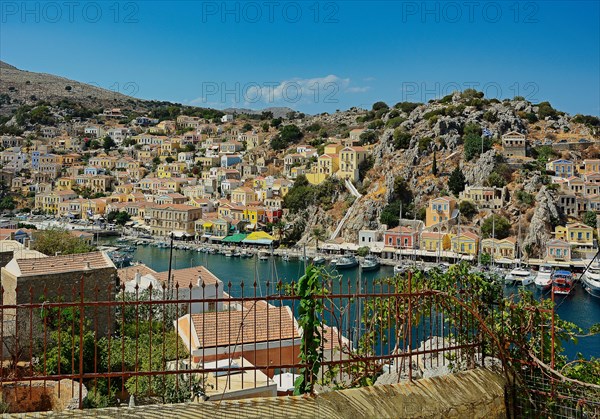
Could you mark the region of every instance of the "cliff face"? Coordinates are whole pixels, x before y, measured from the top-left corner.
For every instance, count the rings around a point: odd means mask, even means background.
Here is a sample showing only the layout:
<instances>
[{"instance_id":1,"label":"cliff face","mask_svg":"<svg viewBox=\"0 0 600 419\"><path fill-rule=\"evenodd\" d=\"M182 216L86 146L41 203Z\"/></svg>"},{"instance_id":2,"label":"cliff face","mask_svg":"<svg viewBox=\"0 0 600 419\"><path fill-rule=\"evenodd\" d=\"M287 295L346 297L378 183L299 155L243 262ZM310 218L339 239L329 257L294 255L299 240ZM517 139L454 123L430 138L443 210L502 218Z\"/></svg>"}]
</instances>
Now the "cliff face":
<instances>
[{"instance_id":1,"label":"cliff face","mask_svg":"<svg viewBox=\"0 0 600 419\"><path fill-rule=\"evenodd\" d=\"M558 221L561 215L555 204L557 198L543 185L535 197L536 203L534 212L530 222L527 234L523 242L523 249L529 249L529 254L543 256L546 249L546 243L552 238L551 234L552 230L552 222Z\"/></svg>"}]
</instances>

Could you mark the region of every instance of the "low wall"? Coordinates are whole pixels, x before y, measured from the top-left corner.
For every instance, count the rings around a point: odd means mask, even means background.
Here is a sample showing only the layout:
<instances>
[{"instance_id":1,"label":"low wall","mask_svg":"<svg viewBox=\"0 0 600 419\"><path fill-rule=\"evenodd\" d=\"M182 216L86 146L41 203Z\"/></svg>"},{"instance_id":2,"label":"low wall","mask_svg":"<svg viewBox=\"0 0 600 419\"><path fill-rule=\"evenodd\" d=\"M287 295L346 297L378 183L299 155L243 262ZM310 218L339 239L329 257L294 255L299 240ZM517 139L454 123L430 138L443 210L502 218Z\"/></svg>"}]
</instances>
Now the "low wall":
<instances>
[{"instance_id":1,"label":"low wall","mask_svg":"<svg viewBox=\"0 0 600 419\"><path fill-rule=\"evenodd\" d=\"M292 396L288 397L259 398L231 401L146 406L134 408L114 408L80 411L66 411L52 416L56 418L81 418L85 417L106 418L152 418L175 417L190 419L201 418L213 419L222 418L260 418L264 417L285 419L300 418L348 419L369 418L493 418L507 418L505 402L505 378L501 373L483 369L477 369L455 374L419 380L412 383L375 386L329 392L313 397Z\"/></svg>"}]
</instances>

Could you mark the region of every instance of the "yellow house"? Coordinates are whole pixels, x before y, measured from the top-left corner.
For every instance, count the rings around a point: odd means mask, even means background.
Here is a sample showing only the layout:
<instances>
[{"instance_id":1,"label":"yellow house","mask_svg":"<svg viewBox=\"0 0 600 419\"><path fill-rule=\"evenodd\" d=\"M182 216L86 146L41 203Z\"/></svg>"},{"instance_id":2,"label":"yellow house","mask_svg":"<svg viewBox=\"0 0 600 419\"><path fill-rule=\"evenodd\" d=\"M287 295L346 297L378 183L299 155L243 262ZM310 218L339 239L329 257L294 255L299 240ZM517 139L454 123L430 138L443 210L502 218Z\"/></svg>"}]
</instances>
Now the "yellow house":
<instances>
[{"instance_id":1,"label":"yellow house","mask_svg":"<svg viewBox=\"0 0 600 419\"><path fill-rule=\"evenodd\" d=\"M515 259L516 255L516 239L512 237L502 239L488 238L482 240L482 252L491 255L495 260L502 259Z\"/></svg>"},{"instance_id":2,"label":"yellow house","mask_svg":"<svg viewBox=\"0 0 600 419\"><path fill-rule=\"evenodd\" d=\"M557 226L555 229L555 238L557 239L564 240L568 242L572 245L593 245L593 228L584 224L580 223L572 223L565 226Z\"/></svg>"},{"instance_id":3,"label":"yellow house","mask_svg":"<svg viewBox=\"0 0 600 419\"><path fill-rule=\"evenodd\" d=\"M587 175L596 174L600 173L600 159L585 159L579 170L580 174Z\"/></svg>"},{"instance_id":4,"label":"yellow house","mask_svg":"<svg viewBox=\"0 0 600 419\"><path fill-rule=\"evenodd\" d=\"M97 199L93 199L83 200L81 203L81 219L87 219L91 218L95 215L101 215L105 214L106 205L107 205L106 199L99 198Z\"/></svg>"},{"instance_id":5,"label":"yellow house","mask_svg":"<svg viewBox=\"0 0 600 419\"><path fill-rule=\"evenodd\" d=\"M322 154L326 154L337 155L343 149L343 145L338 143L330 143L332 144L327 144L324 148L324 153Z\"/></svg>"},{"instance_id":6,"label":"yellow house","mask_svg":"<svg viewBox=\"0 0 600 419\"><path fill-rule=\"evenodd\" d=\"M445 222L451 219L456 208L456 199L449 197L439 197L434 199L430 200L429 204L426 210L426 227L428 227Z\"/></svg>"},{"instance_id":7,"label":"yellow house","mask_svg":"<svg viewBox=\"0 0 600 419\"><path fill-rule=\"evenodd\" d=\"M173 177L178 176L184 173L187 167L185 162L174 162L170 163L166 163L160 164L157 168L157 176L160 178L169 178Z\"/></svg>"},{"instance_id":8,"label":"yellow house","mask_svg":"<svg viewBox=\"0 0 600 419\"><path fill-rule=\"evenodd\" d=\"M339 170L336 175L341 179L349 179L353 181L359 181L359 170L358 170L360 163L366 159L367 153L363 147L356 146L352 147L346 147L341 150L339 154Z\"/></svg>"},{"instance_id":9,"label":"yellow house","mask_svg":"<svg viewBox=\"0 0 600 419\"><path fill-rule=\"evenodd\" d=\"M238 187L232 191L231 200L233 203L237 203L245 205L256 200L254 190L248 187Z\"/></svg>"},{"instance_id":10,"label":"yellow house","mask_svg":"<svg viewBox=\"0 0 600 419\"><path fill-rule=\"evenodd\" d=\"M577 252L582 256L590 256L594 251L594 241L593 228L581 223L572 223L565 226L557 226L555 229L555 239L568 242L574 249Z\"/></svg>"},{"instance_id":11,"label":"yellow house","mask_svg":"<svg viewBox=\"0 0 600 419\"><path fill-rule=\"evenodd\" d=\"M478 252L479 237L474 233L466 231L459 234L461 235L452 235L451 240L452 246L452 250L456 253L470 255L476 255Z\"/></svg>"},{"instance_id":12,"label":"yellow house","mask_svg":"<svg viewBox=\"0 0 600 419\"><path fill-rule=\"evenodd\" d=\"M447 233L437 232L427 232L425 231L421 233L420 245L422 250L425 250L431 252L445 251L450 249L451 245L450 237Z\"/></svg>"},{"instance_id":13,"label":"yellow house","mask_svg":"<svg viewBox=\"0 0 600 419\"><path fill-rule=\"evenodd\" d=\"M43 211L50 214L57 214L59 211L59 207L60 203L77 198L77 194L71 190L64 190L60 191L53 191L36 195L35 200L35 208Z\"/></svg>"},{"instance_id":14,"label":"yellow house","mask_svg":"<svg viewBox=\"0 0 600 419\"><path fill-rule=\"evenodd\" d=\"M56 181L55 190L59 191L64 190L72 190L73 188L76 184L76 179L72 177L61 177Z\"/></svg>"},{"instance_id":15,"label":"yellow house","mask_svg":"<svg viewBox=\"0 0 600 419\"><path fill-rule=\"evenodd\" d=\"M254 206L246 206L244 209L244 214L243 216L245 220L247 220L250 224L249 228L254 229L258 222L263 222L265 217L265 211L264 207Z\"/></svg>"}]
</instances>

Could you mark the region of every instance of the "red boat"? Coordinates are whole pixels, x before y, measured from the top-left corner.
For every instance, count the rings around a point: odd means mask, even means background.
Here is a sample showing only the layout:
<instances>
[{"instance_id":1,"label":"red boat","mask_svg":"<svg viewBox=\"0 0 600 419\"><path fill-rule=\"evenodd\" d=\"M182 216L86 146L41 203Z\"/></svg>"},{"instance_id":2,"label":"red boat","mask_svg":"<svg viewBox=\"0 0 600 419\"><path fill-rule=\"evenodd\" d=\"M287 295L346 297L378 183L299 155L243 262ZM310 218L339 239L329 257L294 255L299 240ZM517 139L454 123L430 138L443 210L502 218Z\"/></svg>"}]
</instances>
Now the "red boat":
<instances>
[{"instance_id":1,"label":"red boat","mask_svg":"<svg viewBox=\"0 0 600 419\"><path fill-rule=\"evenodd\" d=\"M564 270L558 270L553 273L552 278L552 289L554 294L569 295L573 288L574 282L573 275L570 271Z\"/></svg>"}]
</instances>

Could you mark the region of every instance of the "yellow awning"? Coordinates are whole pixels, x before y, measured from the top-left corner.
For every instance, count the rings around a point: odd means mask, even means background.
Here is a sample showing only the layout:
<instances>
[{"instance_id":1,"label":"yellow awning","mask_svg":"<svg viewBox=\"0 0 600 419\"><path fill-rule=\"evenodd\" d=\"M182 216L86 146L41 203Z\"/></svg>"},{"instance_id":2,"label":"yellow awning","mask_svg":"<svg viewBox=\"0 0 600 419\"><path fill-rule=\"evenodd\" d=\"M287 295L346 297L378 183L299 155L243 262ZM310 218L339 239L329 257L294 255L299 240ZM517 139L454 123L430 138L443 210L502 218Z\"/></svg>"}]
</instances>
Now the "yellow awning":
<instances>
[{"instance_id":1,"label":"yellow awning","mask_svg":"<svg viewBox=\"0 0 600 419\"><path fill-rule=\"evenodd\" d=\"M213 226L213 223L209 222L207 222L203 224L204 229L205 228L209 228Z\"/></svg>"}]
</instances>

